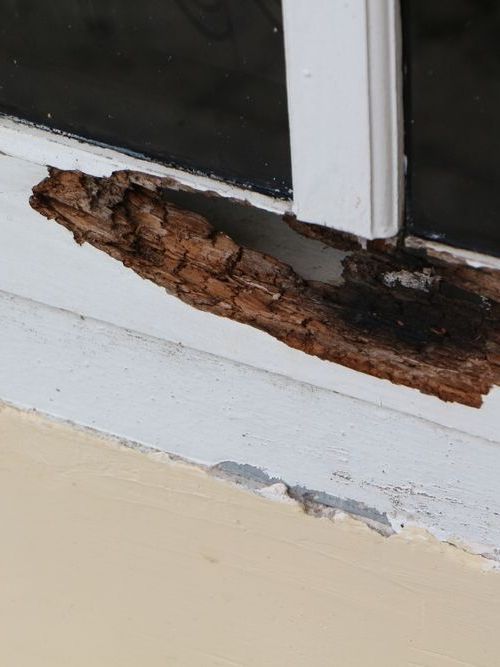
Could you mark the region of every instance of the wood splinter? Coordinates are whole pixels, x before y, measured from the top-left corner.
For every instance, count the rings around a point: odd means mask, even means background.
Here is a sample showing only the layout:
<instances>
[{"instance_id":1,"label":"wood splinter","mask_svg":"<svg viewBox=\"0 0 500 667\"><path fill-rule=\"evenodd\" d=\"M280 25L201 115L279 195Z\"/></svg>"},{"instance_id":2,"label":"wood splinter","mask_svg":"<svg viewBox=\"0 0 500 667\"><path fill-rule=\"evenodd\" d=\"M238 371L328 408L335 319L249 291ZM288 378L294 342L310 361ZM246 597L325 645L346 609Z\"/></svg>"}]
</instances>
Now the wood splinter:
<instances>
[{"instance_id":1,"label":"wood splinter","mask_svg":"<svg viewBox=\"0 0 500 667\"><path fill-rule=\"evenodd\" d=\"M441 269L419 258L357 250L346 258L344 269L344 284L336 287L304 280L289 266L271 256L240 246L198 214L181 209L168 201L168 181L136 172L119 171L106 178L96 178L79 172L50 169L48 177L34 187L30 206L49 219L53 219L71 231L79 244L88 242L191 306L259 328L290 346L311 355L451 401L479 408L484 394L499 381L499 305L495 300L471 292L453 283L445 267Z\"/></svg>"}]
</instances>

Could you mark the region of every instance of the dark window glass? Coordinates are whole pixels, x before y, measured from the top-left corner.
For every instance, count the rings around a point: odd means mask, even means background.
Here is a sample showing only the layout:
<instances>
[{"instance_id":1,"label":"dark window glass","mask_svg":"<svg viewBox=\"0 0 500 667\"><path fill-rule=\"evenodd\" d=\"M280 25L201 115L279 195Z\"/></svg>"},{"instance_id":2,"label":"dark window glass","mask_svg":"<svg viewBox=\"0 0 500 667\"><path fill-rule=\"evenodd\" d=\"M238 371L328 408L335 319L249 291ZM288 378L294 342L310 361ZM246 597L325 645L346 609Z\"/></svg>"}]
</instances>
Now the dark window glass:
<instances>
[{"instance_id":1,"label":"dark window glass","mask_svg":"<svg viewBox=\"0 0 500 667\"><path fill-rule=\"evenodd\" d=\"M281 3L277 0L0 0L0 111L169 164L214 175L265 192L290 196L291 176Z\"/></svg>"},{"instance_id":2,"label":"dark window glass","mask_svg":"<svg viewBox=\"0 0 500 667\"><path fill-rule=\"evenodd\" d=\"M408 214L410 231L414 234L457 246L500 255L500 2L496 0L403 0L403 14L406 79L406 148L408 156Z\"/></svg>"}]
</instances>

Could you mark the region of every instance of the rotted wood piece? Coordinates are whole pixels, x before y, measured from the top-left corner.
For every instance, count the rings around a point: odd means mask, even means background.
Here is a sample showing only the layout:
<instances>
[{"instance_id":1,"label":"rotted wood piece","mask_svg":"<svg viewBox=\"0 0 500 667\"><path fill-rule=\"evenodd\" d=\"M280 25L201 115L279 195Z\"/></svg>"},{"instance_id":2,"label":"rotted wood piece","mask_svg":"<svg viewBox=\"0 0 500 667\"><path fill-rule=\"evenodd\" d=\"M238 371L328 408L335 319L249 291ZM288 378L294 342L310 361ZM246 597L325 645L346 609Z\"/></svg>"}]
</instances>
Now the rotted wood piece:
<instances>
[{"instance_id":1,"label":"rotted wood piece","mask_svg":"<svg viewBox=\"0 0 500 667\"><path fill-rule=\"evenodd\" d=\"M78 244L87 242L118 260L141 276L159 285L191 306L259 328L290 346L311 355L451 401L478 407L491 386L499 381L499 324L498 305L494 300L472 293L448 280L446 273L418 258L404 258L358 250L346 259L343 285L337 287L305 281L289 266L271 256L239 245L199 215L179 208L168 201L168 184L160 178L127 171L114 172L109 178L95 178L79 172L50 169L50 176L34 187L30 206L49 219L53 219L71 231Z\"/></svg>"}]
</instances>

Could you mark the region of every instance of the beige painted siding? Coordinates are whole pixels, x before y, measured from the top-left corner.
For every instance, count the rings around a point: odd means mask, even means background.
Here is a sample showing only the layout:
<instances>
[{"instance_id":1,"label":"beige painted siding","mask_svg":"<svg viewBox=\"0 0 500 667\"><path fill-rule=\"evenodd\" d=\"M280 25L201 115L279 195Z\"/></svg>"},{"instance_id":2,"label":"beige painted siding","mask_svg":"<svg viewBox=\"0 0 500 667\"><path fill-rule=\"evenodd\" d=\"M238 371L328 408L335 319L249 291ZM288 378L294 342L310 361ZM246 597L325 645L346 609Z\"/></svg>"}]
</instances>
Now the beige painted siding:
<instances>
[{"instance_id":1,"label":"beige painted siding","mask_svg":"<svg viewBox=\"0 0 500 667\"><path fill-rule=\"evenodd\" d=\"M144 453L5 407L0 409L0 520L2 545L0 551L0 664L10 667L143 666L270 666L493 667L500 664L500 573L488 569L489 561L411 531L386 539L352 518L334 522L305 515L295 503L273 502L216 479L196 467L168 460L165 456Z\"/></svg>"}]
</instances>

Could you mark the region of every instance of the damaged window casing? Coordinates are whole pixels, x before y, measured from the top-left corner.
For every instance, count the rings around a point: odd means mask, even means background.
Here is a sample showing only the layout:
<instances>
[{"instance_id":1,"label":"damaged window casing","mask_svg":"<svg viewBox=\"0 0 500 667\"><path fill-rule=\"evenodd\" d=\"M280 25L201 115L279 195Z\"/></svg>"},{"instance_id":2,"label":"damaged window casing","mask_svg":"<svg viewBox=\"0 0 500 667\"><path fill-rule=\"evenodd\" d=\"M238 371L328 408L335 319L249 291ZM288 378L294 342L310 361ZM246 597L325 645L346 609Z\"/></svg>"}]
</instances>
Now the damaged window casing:
<instances>
[{"instance_id":1,"label":"damaged window casing","mask_svg":"<svg viewBox=\"0 0 500 667\"><path fill-rule=\"evenodd\" d=\"M500 285L495 271L448 264L405 249L398 243L372 241L364 250L353 239L290 219L286 221L296 229L329 244L351 249L343 263L343 283L335 285L305 280L288 265L270 255L239 245L227 234L217 230L217 223L169 202L169 180L136 172L121 171L100 179L79 172L50 169L50 175L34 188L31 204L36 211L69 229L78 243L87 242L194 307L259 328L295 349L444 399L479 408L483 397L500 378L499 331Z\"/></svg>"}]
</instances>

